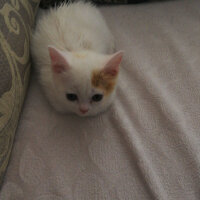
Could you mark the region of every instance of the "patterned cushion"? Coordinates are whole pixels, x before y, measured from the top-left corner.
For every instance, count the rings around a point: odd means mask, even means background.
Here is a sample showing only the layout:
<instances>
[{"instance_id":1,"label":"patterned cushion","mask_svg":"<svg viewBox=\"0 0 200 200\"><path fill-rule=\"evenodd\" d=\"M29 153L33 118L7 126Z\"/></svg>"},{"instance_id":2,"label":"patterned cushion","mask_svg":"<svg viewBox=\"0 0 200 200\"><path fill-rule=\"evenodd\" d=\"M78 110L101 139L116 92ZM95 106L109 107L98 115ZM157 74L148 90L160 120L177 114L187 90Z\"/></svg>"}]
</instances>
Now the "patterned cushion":
<instances>
[{"instance_id":1,"label":"patterned cushion","mask_svg":"<svg viewBox=\"0 0 200 200\"><path fill-rule=\"evenodd\" d=\"M40 0L0 0L0 23L1 27L0 32L0 186L1 186L6 168L8 164L9 159L13 143L15 132L18 122L19 116L22 106L28 82L29 73L30 69L29 48L31 26L33 25L35 14Z\"/></svg>"}]
</instances>

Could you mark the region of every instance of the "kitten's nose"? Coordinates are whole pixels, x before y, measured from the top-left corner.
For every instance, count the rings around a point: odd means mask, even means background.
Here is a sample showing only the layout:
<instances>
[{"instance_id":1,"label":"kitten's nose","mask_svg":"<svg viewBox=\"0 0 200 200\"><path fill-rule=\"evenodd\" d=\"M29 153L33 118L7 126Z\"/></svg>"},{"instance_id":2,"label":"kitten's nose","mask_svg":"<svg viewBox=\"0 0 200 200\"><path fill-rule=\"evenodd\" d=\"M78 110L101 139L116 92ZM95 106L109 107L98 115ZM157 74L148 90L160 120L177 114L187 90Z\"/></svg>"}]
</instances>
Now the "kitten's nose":
<instances>
[{"instance_id":1,"label":"kitten's nose","mask_svg":"<svg viewBox=\"0 0 200 200\"><path fill-rule=\"evenodd\" d=\"M82 114L83 114L87 113L89 109L87 108L89 107L82 106L81 105L79 109Z\"/></svg>"}]
</instances>

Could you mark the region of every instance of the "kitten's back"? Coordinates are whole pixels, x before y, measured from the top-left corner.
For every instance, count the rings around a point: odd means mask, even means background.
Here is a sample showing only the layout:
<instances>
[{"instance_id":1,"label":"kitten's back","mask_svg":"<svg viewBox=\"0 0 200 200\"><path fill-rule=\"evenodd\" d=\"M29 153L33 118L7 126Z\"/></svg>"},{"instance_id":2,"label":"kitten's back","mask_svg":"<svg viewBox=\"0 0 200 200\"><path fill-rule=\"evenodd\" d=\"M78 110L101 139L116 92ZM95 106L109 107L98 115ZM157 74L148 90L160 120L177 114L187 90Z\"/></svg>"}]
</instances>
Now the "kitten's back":
<instances>
[{"instance_id":1,"label":"kitten's back","mask_svg":"<svg viewBox=\"0 0 200 200\"><path fill-rule=\"evenodd\" d=\"M48 45L52 45L56 47L61 50L65 49L69 51L90 50L101 53L112 53L114 45L113 38L102 16L98 10L94 6L89 3L77 2L78 3L64 4L57 8L52 9L42 16L37 25L32 41L32 52L34 59L38 63L43 64L44 60L49 61L47 47Z\"/></svg>"}]
</instances>

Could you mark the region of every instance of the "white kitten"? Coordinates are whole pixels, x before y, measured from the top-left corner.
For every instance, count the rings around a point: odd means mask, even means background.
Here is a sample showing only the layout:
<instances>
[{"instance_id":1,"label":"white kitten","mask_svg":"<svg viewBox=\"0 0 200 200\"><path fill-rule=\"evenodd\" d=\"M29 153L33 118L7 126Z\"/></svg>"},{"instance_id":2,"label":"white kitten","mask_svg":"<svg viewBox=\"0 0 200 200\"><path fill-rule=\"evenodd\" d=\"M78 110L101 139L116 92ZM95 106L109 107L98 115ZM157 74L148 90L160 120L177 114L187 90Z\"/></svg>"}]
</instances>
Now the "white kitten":
<instances>
[{"instance_id":1,"label":"white kitten","mask_svg":"<svg viewBox=\"0 0 200 200\"><path fill-rule=\"evenodd\" d=\"M62 5L57 8L49 10L38 22L32 39L32 54L39 77L40 82L47 97L52 106L59 112L70 112L75 113L81 116L88 116L95 115L105 110L112 103L117 83L117 78L119 70L119 66L122 59L122 51L113 54L114 44L113 37L102 16L98 10L92 5L88 3L78 2L77 3L65 4Z\"/></svg>"}]
</instances>

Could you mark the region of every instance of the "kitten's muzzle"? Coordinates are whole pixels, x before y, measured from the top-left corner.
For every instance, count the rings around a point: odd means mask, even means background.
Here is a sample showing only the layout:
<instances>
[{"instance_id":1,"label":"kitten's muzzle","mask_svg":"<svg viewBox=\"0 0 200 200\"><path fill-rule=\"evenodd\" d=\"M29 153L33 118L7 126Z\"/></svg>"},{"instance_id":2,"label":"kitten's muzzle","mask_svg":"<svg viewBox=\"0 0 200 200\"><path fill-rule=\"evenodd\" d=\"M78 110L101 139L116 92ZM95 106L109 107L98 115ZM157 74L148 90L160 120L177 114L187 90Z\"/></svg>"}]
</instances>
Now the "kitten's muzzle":
<instances>
[{"instance_id":1,"label":"kitten's muzzle","mask_svg":"<svg viewBox=\"0 0 200 200\"><path fill-rule=\"evenodd\" d=\"M82 114L84 114L88 112L89 108L86 106L80 106L79 109Z\"/></svg>"}]
</instances>

